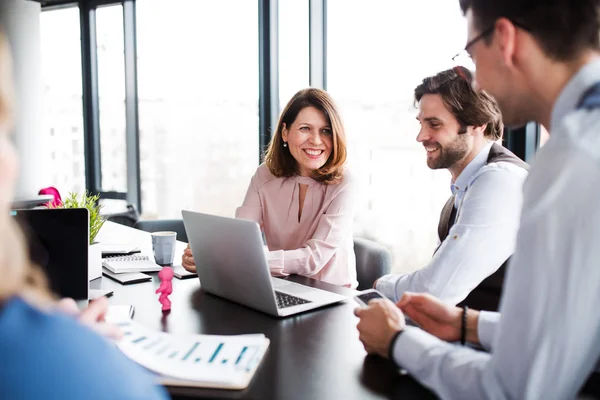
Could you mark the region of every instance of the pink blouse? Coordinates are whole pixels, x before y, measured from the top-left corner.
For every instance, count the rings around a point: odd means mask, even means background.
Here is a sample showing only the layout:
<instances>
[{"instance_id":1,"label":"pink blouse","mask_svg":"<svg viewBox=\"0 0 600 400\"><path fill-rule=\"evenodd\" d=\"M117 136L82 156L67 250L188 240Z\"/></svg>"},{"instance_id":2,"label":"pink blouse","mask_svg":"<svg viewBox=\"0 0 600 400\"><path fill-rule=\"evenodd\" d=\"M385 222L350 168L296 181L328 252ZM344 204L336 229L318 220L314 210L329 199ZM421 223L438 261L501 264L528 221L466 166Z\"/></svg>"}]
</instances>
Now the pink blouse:
<instances>
[{"instance_id":1,"label":"pink blouse","mask_svg":"<svg viewBox=\"0 0 600 400\"><path fill-rule=\"evenodd\" d=\"M252 179L242 206L236 210L236 217L257 221L262 227L269 251L267 256L272 275L285 276L289 274L298 274L333 284L354 288L358 286L353 245L353 227L355 196L355 185L347 170L339 183L329 185L320 183L309 177L296 176L287 178L275 177L263 163L257 170ZM298 222L299 200L299 184L308 185L300 220Z\"/></svg>"}]
</instances>

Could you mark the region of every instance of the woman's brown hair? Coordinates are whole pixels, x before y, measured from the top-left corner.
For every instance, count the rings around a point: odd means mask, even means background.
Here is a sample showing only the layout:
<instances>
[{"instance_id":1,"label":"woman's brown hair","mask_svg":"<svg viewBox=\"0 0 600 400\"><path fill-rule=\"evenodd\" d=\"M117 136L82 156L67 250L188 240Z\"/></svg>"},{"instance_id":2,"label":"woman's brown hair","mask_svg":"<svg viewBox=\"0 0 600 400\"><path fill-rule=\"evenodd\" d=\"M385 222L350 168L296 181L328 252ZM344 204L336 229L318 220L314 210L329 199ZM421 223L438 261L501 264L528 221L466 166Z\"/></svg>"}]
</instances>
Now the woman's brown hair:
<instances>
[{"instance_id":1,"label":"woman's brown hair","mask_svg":"<svg viewBox=\"0 0 600 400\"><path fill-rule=\"evenodd\" d=\"M323 112L332 132L332 151L326 163L320 168L314 171L312 178L321 183L330 184L339 182L343 176L343 170L347 155L345 131L336 105L328 93L323 90L315 88L307 88L296 93L286 105L279 119L275 133L270 142L264 158L266 165L272 174L278 177L290 177L298 174L298 168L297 163L287 147L283 147L282 135L284 127L291 127L301 110L307 107L313 107Z\"/></svg>"}]
</instances>

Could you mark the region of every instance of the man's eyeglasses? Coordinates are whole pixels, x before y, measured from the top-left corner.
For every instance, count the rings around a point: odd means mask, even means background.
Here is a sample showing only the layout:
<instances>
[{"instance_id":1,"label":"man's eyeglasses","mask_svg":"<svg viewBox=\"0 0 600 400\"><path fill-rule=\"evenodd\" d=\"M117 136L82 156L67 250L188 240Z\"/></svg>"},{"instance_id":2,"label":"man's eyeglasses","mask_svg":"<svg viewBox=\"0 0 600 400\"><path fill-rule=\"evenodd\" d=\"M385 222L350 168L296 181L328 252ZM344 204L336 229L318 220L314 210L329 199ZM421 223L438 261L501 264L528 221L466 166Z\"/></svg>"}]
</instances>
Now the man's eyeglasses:
<instances>
[{"instance_id":1,"label":"man's eyeglasses","mask_svg":"<svg viewBox=\"0 0 600 400\"><path fill-rule=\"evenodd\" d=\"M463 50L455 55L452 59L456 66L461 66L473 71L475 70L475 65L469 52L469 49L475 45L479 41L493 33L495 30L495 23L491 27L487 28L474 38L468 42ZM510 20L514 26L529 32L531 32L531 29L520 23L516 21Z\"/></svg>"}]
</instances>

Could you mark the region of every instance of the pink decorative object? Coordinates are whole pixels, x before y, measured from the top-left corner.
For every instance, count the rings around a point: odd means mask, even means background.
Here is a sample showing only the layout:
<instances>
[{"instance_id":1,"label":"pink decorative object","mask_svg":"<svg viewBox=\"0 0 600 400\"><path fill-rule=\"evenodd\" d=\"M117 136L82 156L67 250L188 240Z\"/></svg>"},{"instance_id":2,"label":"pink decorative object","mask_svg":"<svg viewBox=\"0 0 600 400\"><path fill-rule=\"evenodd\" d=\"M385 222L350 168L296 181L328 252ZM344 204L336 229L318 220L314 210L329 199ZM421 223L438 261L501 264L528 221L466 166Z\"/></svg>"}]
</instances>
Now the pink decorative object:
<instances>
[{"instance_id":1,"label":"pink decorative object","mask_svg":"<svg viewBox=\"0 0 600 400\"><path fill-rule=\"evenodd\" d=\"M171 309L171 301L167 298L172 292L172 280L174 275L172 267L163 267L159 273L158 273L161 283L159 287L156 291L156 293L161 293L159 301L162 305L162 310L167 311Z\"/></svg>"},{"instance_id":2,"label":"pink decorative object","mask_svg":"<svg viewBox=\"0 0 600 400\"><path fill-rule=\"evenodd\" d=\"M45 204L46 207L56 207L61 205L62 204L62 200L59 191L54 187L48 187L40 190L38 194L41 195L51 195L55 198L53 200Z\"/></svg>"}]
</instances>

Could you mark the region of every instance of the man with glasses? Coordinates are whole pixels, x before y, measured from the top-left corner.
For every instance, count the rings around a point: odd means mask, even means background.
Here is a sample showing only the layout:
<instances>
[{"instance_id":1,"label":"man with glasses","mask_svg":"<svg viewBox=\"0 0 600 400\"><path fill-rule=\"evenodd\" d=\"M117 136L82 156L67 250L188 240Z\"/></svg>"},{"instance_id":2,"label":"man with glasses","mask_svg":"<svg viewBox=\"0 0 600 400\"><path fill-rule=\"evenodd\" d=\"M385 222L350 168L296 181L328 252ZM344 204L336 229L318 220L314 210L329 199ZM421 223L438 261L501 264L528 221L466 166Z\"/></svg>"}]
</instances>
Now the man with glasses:
<instances>
[{"instance_id":1,"label":"man with glasses","mask_svg":"<svg viewBox=\"0 0 600 400\"><path fill-rule=\"evenodd\" d=\"M426 78L414 91L419 110L417 120L422 124L416 140L423 144L427 154L427 165L433 169L448 169L452 177L451 187L452 195L441 212L438 233L441 244L428 265L412 273L399 275L386 275L377 280L375 287L392 301L398 301L405 291L427 292L452 305L461 303L480 310L497 311L507 263L514 250L522 202L522 186L527 174L528 165L496 142L502 137L503 125L497 104L487 93L474 91L466 75L468 71L463 68L454 68Z\"/></svg>"},{"instance_id":2,"label":"man with glasses","mask_svg":"<svg viewBox=\"0 0 600 400\"><path fill-rule=\"evenodd\" d=\"M461 6L468 20L469 43L466 49L476 63L476 83L496 98L507 125L518 126L535 119L549 129L552 137L539 152L524 186L524 200L518 241L504 287L499 314L451 307L426 294L406 294L395 307L390 301L372 301L368 308L358 310L360 338L368 352L390 357L418 380L444 398L457 399L564 399L576 397L587 380L584 390L597 394L598 381L590 377L600 356L600 108L600 0L461 0ZM481 345L488 353L449 343L458 341ZM424 329L406 327L404 313Z\"/></svg>"}]
</instances>

